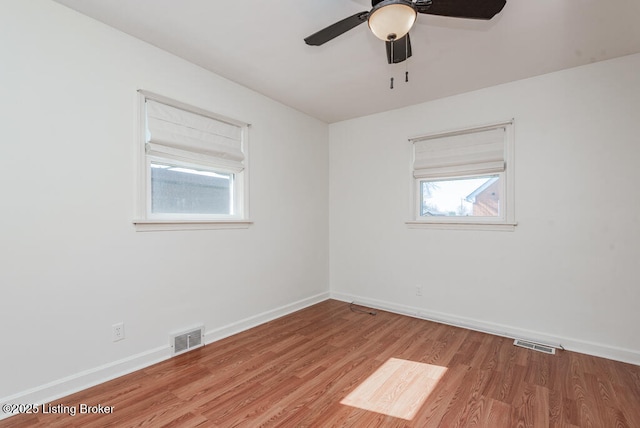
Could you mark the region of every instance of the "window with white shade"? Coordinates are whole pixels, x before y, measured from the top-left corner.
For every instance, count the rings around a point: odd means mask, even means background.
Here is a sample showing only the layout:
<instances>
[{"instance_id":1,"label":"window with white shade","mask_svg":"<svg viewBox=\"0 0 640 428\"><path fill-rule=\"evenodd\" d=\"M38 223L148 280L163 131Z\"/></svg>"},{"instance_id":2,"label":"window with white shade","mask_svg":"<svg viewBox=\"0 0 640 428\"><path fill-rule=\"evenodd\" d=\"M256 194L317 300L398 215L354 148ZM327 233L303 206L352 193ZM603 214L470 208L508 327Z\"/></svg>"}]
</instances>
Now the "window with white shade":
<instances>
[{"instance_id":1,"label":"window with white shade","mask_svg":"<svg viewBox=\"0 0 640 428\"><path fill-rule=\"evenodd\" d=\"M461 130L416 137L409 139L413 146L413 171L414 219L407 224L414 227L478 228L486 227L511 231L515 225L514 200L514 180L513 121L503 123Z\"/></svg>"},{"instance_id":2,"label":"window with white shade","mask_svg":"<svg viewBox=\"0 0 640 428\"><path fill-rule=\"evenodd\" d=\"M247 227L248 193L247 124L160 96L139 90L141 126L139 142L138 201L136 225L142 230L233 227Z\"/></svg>"}]
</instances>

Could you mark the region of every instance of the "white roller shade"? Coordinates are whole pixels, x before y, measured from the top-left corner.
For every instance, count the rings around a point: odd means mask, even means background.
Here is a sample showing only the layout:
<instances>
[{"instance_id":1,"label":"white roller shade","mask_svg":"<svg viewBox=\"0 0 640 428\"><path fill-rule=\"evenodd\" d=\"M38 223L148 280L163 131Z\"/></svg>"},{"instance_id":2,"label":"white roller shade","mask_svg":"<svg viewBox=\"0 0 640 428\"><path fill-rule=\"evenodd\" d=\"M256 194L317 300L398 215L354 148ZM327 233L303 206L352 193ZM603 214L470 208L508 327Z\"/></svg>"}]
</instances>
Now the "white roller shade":
<instances>
[{"instance_id":1,"label":"white roller shade","mask_svg":"<svg viewBox=\"0 0 640 428\"><path fill-rule=\"evenodd\" d=\"M145 104L147 131L147 141L146 148L147 154L160 156L185 161L194 161L212 166L217 166L237 171L241 171L244 167L244 155L242 149L242 131L241 127L155 101L147 99Z\"/></svg>"},{"instance_id":2,"label":"white roller shade","mask_svg":"<svg viewBox=\"0 0 640 428\"><path fill-rule=\"evenodd\" d=\"M447 134L440 136L432 136L414 139L414 162L413 166L415 178L432 178L495 173L505 171L505 127L499 127L486 130L453 134Z\"/></svg>"}]
</instances>

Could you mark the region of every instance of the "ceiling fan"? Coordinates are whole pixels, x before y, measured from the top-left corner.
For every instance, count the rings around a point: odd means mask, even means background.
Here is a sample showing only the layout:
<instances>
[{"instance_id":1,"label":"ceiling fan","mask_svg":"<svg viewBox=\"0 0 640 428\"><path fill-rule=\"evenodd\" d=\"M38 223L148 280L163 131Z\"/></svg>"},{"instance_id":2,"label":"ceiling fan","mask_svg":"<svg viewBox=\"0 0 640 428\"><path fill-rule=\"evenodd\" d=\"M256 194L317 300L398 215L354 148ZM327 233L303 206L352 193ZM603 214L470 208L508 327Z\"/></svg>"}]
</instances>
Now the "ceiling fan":
<instances>
[{"instance_id":1,"label":"ceiling fan","mask_svg":"<svg viewBox=\"0 0 640 428\"><path fill-rule=\"evenodd\" d=\"M366 21L374 35L385 42L387 53L388 64L403 62L412 55L409 31L415 22L418 13L458 18L489 20L502 10L507 0L372 0L372 10L357 13L333 24L303 39L308 45L319 46L352 29Z\"/></svg>"}]
</instances>

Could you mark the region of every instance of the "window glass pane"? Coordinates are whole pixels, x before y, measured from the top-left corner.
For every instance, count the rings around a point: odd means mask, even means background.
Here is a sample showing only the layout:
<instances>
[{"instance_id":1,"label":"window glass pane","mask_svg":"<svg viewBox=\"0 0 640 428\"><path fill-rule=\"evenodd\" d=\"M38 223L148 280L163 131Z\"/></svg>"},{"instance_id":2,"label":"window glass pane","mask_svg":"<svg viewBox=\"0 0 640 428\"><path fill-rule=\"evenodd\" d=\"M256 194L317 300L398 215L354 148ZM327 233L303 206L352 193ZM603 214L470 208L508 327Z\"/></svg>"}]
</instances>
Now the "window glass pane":
<instances>
[{"instance_id":1,"label":"window glass pane","mask_svg":"<svg viewBox=\"0 0 640 428\"><path fill-rule=\"evenodd\" d=\"M500 216L500 193L501 187L500 174L486 176L467 177L458 179L438 180L420 180L420 186L421 206L420 215L425 217L430 216L471 216L494 217Z\"/></svg>"},{"instance_id":2,"label":"window glass pane","mask_svg":"<svg viewBox=\"0 0 640 428\"><path fill-rule=\"evenodd\" d=\"M216 172L208 170L151 162L151 213L160 213L216 214L233 215L233 202L232 195L234 174Z\"/></svg>"}]
</instances>

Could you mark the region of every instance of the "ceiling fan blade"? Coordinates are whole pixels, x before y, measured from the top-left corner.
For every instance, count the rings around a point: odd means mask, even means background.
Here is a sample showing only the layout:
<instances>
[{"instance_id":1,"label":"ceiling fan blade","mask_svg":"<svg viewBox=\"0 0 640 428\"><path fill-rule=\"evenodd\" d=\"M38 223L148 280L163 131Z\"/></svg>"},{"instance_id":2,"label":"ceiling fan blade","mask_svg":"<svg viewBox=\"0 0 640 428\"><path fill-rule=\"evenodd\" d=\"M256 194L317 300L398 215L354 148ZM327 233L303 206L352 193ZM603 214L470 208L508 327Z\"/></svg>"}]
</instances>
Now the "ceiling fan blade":
<instances>
[{"instance_id":1,"label":"ceiling fan blade","mask_svg":"<svg viewBox=\"0 0 640 428\"><path fill-rule=\"evenodd\" d=\"M388 41L385 42L386 46L387 59L389 64L393 64L403 62L413 55L412 54L410 39L408 32L405 36L392 42Z\"/></svg>"},{"instance_id":2,"label":"ceiling fan blade","mask_svg":"<svg viewBox=\"0 0 640 428\"><path fill-rule=\"evenodd\" d=\"M304 40L308 45L319 46L348 31L362 23L367 21L369 14L368 10L363 12L360 12L333 24L305 38Z\"/></svg>"},{"instance_id":3,"label":"ceiling fan blade","mask_svg":"<svg viewBox=\"0 0 640 428\"><path fill-rule=\"evenodd\" d=\"M489 20L501 11L506 3L506 0L475 0L471 1L467 0L418 0L415 4L416 10L420 13L460 18L478 19Z\"/></svg>"}]
</instances>

